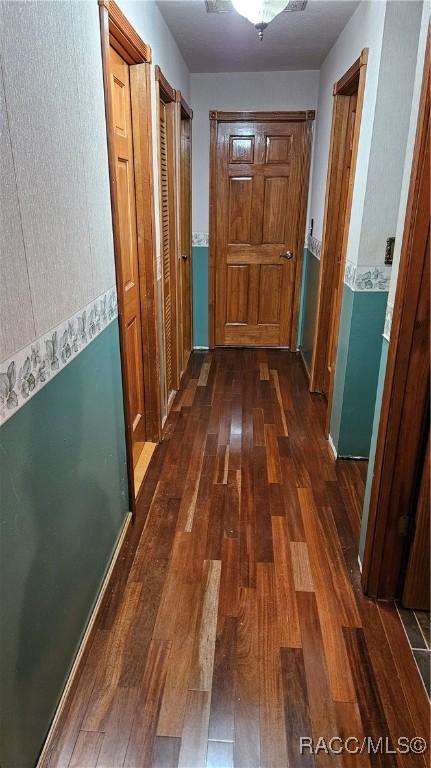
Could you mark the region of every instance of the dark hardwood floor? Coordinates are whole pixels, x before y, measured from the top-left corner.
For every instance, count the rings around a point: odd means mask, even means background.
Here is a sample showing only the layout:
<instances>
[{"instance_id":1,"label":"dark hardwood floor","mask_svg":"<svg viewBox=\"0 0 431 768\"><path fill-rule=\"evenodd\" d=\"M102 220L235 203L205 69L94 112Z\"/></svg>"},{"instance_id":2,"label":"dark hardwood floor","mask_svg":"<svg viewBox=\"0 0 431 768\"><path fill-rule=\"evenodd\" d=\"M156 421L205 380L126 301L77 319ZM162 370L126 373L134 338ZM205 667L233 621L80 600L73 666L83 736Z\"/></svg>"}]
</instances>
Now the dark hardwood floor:
<instances>
[{"instance_id":1,"label":"dark hardwood floor","mask_svg":"<svg viewBox=\"0 0 431 768\"><path fill-rule=\"evenodd\" d=\"M393 745L399 737L428 736L428 702L395 607L368 600L361 594L357 552L366 463L334 461L323 434L324 404L317 396L310 396L298 356L276 351L221 350L208 354L194 353L167 423L165 440L155 451L140 500L137 520L129 537L65 708L50 743L45 766L85 768L174 768L258 768L310 766L427 766L428 756L408 754L299 755L299 737L388 737Z\"/></svg>"}]
</instances>

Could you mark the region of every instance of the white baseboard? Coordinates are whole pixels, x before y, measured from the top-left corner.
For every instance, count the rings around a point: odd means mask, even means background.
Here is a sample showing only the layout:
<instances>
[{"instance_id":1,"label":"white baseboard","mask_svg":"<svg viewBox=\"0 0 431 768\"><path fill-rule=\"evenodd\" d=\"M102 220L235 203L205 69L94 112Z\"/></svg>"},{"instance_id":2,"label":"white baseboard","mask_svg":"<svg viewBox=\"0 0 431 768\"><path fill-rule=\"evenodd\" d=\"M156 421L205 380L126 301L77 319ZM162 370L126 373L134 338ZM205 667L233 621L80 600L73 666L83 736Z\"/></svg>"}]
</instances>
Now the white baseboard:
<instances>
[{"instance_id":1,"label":"white baseboard","mask_svg":"<svg viewBox=\"0 0 431 768\"><path fill-rule=\"evenodd\" d=\"M339 455L338 458L341 459L347 460L364 461L368 461L369 457L362 456L358 455Z\"/></svg>"},{"instance_id":2,"label":"white baseboard","mask_svg":"<svg viewBox=\"0 0 431 768\"><path fill-rule=\"evenodd\" d=\"M207 346L193 346L193 350L200 351L205 351L209 350L209 347Z\"/></svg>"},{"instance_id":3,"label":"white baseboard","mask_svg":"<svg viewBox=\"0 0 431 768\"><path fill-rule=\"evenodd\" d=\"M50 743L68 696L92 630L99 610L107 589L109 581L120 552L132 518L132 514L130 511L126 517L108 569L92 612L66 683L42 750L36 768L44 768L47 755L50 747Z\"/></svg>"},{"instance_id":4,"label":"white baseboard","mask_svg":"<svg viewBox=\"0 0 431 768\"><path fill-rule=\"evenodd\" d=\"M332 438L330 434L329 433L328 442L330 447L332 451L335 458L336 460L338 457L337 452Z\"/></svg>"}]
</instances>

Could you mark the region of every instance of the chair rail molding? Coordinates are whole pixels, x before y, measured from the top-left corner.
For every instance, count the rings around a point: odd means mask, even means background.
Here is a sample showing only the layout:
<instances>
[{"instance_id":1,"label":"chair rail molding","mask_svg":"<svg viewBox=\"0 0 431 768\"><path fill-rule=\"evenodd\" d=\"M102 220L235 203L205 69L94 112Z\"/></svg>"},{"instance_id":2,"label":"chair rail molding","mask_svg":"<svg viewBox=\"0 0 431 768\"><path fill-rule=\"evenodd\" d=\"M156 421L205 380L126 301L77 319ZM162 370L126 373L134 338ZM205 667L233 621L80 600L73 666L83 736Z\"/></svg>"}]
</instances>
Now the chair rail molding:
<instances>
[{"instance_id":1,"label":"chair rail molding","mask_svg":"<svg viewBox=\"0 0 431 768\"><path fill-rule=\"evenodd\" d=\"M20 410L28 401L73 360L118 316L116 287L112 287L68 318L64 320L55 327L47 331L0 364L0 426Z\"/></svg>"}]
</instances>

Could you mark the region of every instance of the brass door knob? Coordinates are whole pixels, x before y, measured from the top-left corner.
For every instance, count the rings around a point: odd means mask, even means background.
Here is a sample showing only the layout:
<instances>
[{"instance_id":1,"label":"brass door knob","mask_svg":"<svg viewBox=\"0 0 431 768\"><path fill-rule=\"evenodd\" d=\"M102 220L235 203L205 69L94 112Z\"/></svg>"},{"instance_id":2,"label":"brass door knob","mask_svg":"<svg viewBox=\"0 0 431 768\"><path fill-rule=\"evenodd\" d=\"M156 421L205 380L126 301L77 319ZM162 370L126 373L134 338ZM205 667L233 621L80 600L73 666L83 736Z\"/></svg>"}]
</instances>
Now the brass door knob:
<instances>
[{"instance_id":1,"label":"brass door knob","mask_svg":"<svg viewBox=\"0 0 431 768\"><path fill-rule=\"evenodd\" d=\"M280 254L280 258L284 258L288 260L290 260L294 257L294 253L291 251L289 250L284 253L282 253Z\"/></svg>"}]
</instances>

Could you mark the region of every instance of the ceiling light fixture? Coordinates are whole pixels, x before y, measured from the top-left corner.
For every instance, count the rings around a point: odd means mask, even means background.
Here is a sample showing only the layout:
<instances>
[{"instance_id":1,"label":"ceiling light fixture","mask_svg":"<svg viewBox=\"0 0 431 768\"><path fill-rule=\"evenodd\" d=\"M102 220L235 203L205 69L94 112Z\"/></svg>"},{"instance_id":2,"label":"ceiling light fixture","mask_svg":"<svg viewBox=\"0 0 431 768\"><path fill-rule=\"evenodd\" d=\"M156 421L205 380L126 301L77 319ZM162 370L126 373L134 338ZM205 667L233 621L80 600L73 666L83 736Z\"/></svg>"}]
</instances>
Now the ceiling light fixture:
<instances>
[{"instance_id":1,"label":"ceiling light fixture","mask_svg":"<svg viewBox=\"0 0 431 768\"><path fill-rule=\"evenodd\" d=\"M263 32L271 21L286 8L286 0L232 0L232 4L238 13L246 18L254 25L258 32L259 39L263 40Z\"/></svg>"}]
</instances>

